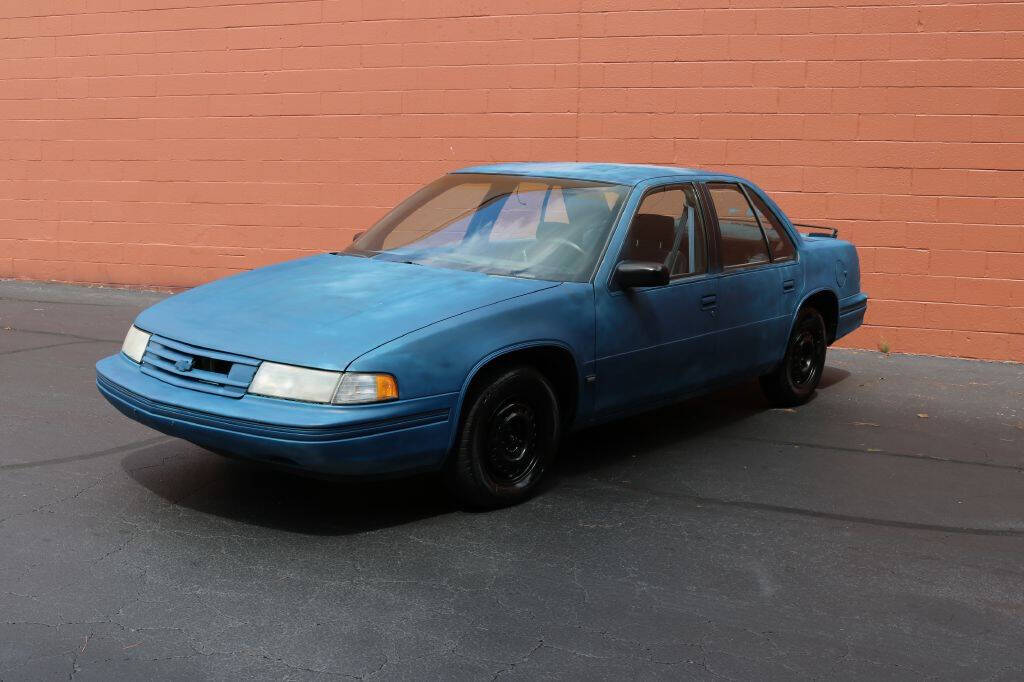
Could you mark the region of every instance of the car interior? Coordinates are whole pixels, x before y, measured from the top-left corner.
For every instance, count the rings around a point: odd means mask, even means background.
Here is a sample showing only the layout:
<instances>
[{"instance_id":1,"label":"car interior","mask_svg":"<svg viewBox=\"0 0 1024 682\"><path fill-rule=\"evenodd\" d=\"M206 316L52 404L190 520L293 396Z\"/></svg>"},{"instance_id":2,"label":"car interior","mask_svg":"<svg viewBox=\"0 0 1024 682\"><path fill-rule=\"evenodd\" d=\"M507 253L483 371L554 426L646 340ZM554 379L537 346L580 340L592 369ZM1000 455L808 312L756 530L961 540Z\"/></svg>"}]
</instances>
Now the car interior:
<instances>
[{"instance_id":1,"label":"car interior","mask_svg":"<svg viewBox=\"0 0 1024 682\"><path fill-rule=\"evenodd\" d=\"M668 268L671 276L699 273L706 271L706 250L703 237L703 230L699 224L692 191L689 196L682 190L675 188L667 191L657 192L647 197L633 221L624 248L622 258L628 260L664 263ZM658 211L645 213L645 209Z\"/></svg>"}]
</instances>

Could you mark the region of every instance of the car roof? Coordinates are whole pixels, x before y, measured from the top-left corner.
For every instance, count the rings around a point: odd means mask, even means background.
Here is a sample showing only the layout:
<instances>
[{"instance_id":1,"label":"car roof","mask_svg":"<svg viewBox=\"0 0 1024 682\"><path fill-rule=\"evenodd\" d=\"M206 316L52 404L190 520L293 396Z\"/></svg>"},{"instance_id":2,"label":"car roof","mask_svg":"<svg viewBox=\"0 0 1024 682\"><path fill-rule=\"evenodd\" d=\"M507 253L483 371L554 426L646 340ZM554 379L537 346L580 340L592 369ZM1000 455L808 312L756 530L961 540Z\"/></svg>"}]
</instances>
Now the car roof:
<instances>
[{"instance_id":1,"label":"car roof","mask_svg":"<svg viewBox=\"0 0 1024 682\"><path fill-rule=\"evenodd\" d=\"M690 168L669 166L617 163L557 162L504 163L467 167L452 172L457 173L470 173L533 176L596 181L632 185L655 178L674 177L692 179L709 176L736 178L726 174Z\"/></svg>"}]
</instances>

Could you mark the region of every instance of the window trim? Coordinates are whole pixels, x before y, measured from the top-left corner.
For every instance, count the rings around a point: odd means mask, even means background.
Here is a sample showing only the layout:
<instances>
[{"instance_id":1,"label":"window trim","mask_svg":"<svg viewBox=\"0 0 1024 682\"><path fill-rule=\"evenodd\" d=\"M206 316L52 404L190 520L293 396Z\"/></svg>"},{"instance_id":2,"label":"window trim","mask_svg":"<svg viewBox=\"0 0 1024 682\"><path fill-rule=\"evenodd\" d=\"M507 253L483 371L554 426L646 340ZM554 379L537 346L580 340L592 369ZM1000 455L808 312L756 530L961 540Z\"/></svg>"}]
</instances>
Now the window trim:
<instances>
[{"instance_id":1,"label":"window trim","mask_svg":"<svg viewBox=\"0 0 1024 682\"><path fill-rule=\"evenodd\" d=\"M748 196L743 182L731 180L708 180L704 184L711 205L714 209L713 213L715 221L716 234L719 247L719 263L722 273L728 273L770 266L774 264L769 242L751 201ZM723 185L737 187L747 203L760 233L767 257L767 261L729 265L724 262L721 246L722 240L721 226L711 189L715 185Z\"/></svg>"},{"instance_id":2,"label":"window trim","mask_svg":"<svg viewBox=\"0 0 1024 682\"><path fill-rule=\"evenodd\" d=\"M689 186L696 201L696 207L699 219L701 231L704 237L705 255L705 270L697 273L682 273L670 276L669 286L676 282L710 275L713 271L712 249L709 240L709 229L706 218L707 214L698 181L687 181L653 186L646 189L640 198L627 224L625 236L627 240L622 244L615 260L615 265L626 260L623 256L628 248L628 239L632 224L647 198L654 194L681 188L685 192L685 187ZM614 281L614 266L611 273L611 281Z\"/></svg>"},{"instance_id":3,"label":"window trim","mask_svg":"<svg viewBox=\"0 0 1024 682\"><path fill-rule=\"evenodd\" d=\"M778 263L793 262L797 260L797 249L783 222L767 203L759 196L745 183L740 182L740 185L752 209L754 216L760 227L768 249L769 259L771 263ZM753 206L752 196L757 196L770 216L774 217L781 229L777 230L782 238L788 243L793 253L789 256L781 258L776 258L772 252L770 241L767 238L767 233L758 215L759 209Z\"/></svg>"}]
</instances>

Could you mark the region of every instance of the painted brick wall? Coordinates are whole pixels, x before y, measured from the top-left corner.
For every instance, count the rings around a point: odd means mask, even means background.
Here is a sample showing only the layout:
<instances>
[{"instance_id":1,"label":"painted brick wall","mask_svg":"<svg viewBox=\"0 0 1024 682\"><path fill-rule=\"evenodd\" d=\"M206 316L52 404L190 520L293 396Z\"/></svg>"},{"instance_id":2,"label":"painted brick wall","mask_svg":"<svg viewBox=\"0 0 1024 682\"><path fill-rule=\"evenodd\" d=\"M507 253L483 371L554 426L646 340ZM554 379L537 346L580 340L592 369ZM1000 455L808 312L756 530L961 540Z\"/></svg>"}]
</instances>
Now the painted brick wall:
<instances>
[{"instance_id":1,"label":"painted brick wall","mask_svg":"<svg viewBox=\"0 0 1024 682\"><path fill-rule=\"evenodd\" d=\"M341 246L421 182L461 165L490 160L584 160L639 161L722 168L748 176L766 188L794 218L835 224L860 247L866 289L873 297L868 326L848 341L854 346L1024 361L1024 3L928 4L903 0L751 0L516 0L300 0L289 2L210 0L2 0L0 18L0 276L105 283L190 286L231 272Z\"/></svg>"}]
</instances>

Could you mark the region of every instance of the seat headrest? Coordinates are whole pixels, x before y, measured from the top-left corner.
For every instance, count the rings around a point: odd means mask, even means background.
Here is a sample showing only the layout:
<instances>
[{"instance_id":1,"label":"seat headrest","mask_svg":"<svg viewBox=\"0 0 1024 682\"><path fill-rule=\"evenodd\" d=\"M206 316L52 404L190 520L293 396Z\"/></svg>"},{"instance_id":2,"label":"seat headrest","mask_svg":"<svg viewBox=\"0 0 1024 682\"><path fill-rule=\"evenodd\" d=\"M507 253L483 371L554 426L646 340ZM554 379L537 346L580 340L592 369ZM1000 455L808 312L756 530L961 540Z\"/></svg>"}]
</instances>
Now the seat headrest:
<instances>
[{"instance_id":1,"label":"seat headrest","mask_svg":"<svg viewBox=\"0 0 1024 682\"><path fill-rule=\"evenodd\" d=\"M578 189L564 193L564 205L571 224L587 228L602 227L608 223L612 216L612 212L603 193L597 190L585 189Z\"/></svg>"},{"instance_id":2,"label":"seat headrest","mask_svg":"<svg viewBox=\"0 0 1024 682\"><path fill-rule=\"evenodd\" d=\"M638 242L645 244L656 245L662 249L667 250L672 248L675 236L675 223L672 217L658 214L641 213L636 215L632 226L631 233Z\"/></svg>"},{"instance_id":3,"label":"seat headrest","mask_svg":"<svg viewBox=\"0 0 1024 682\"><path fill-rule=\"evenodd\" d=\"M543 221L538 224L536 231L536 240L545 240L554 237L572 238L572 235L578 230L574 230L572 225L565 223Z\"/></svg>"}]
</instances>

